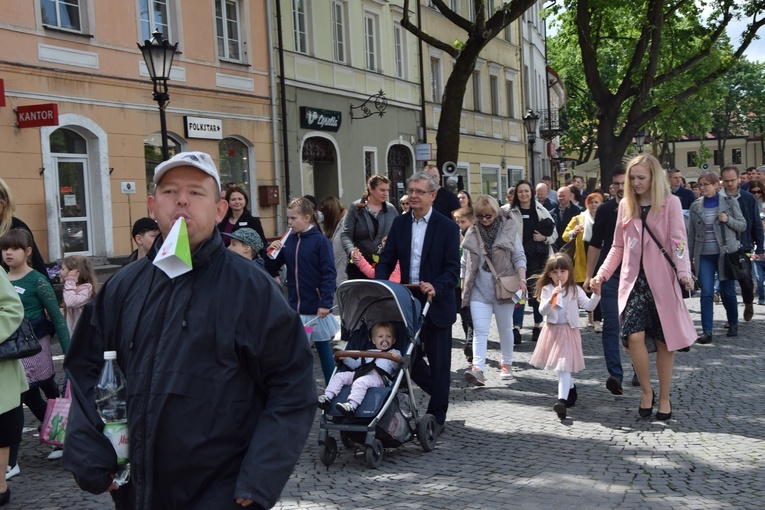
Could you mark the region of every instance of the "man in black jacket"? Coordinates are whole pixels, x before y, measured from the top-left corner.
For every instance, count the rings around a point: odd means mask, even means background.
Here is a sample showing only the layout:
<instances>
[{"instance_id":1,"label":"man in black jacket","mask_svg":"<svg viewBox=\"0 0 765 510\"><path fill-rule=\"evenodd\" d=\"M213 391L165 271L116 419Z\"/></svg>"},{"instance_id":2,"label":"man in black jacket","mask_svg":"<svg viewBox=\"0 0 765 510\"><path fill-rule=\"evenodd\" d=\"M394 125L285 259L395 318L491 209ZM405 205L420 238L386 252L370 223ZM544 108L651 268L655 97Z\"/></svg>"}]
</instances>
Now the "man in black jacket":
<instances>
[{"instance_id":1,"label":"man in black jacket","mask_svg":"<svg viewBox=\"0 0 765 510\"><path fill-rule=\"evenodd\" d=\"M695 200L695 196L692 190L684 187L683 179L681 171L678 169L672 169L669 173L669 177L671 192L680 199L682 208L683 210L687 211Z\"/></svg>"},{"instance_id":2,"label":"man in black jacket","mask_svg":"<svg viewBox=\"0 0 765 510\"><path fill-rule=\"evenodd\" d=\"M152 263L163 241L159 239L146 257L130 264L112 277L82 314L64 365L73 393L63 463L82 489L95 493L110 491L118 509L149 509L270 508L275 504L301 453L315 416L316 389L312 356L300 318L288 305L277 285L264 270L225 248L215 223L222 219L228 205L221 198L218 171L207 153L180 153L156 168L154 178L157 188L147 205L164 238L180 216L186 220L193 270L172 279ZM94 389L106 350L114 350L127 382L127 416L130 446L130 481L120 488L111 480L117 468L115 450L102 432L104 426L95 408Z\"/></svg>"},{"instance_id":3,"label":"man in black jacket","mask_svg":"<svg viewBox=\"0 0 765 510\"><path fill-rule=\"evenodd\" d=\"M614 188L614 198L605 202L598 207L592 229L592 235L586 256L587 264L585 281L583 286L586 291L590 291L590 280L605 260L613 243L614 231L617 222L618 206L624 195L624 186L626 179L626 168L621 164L616 166L612 172L612 184ZM603 318L602 342L605 361L609 376L606 382L606 387L612 394L619 395L623 394L622 382L623 376L620 353L621 348L618 305L618 292L621 269L617 268L612 277L601 286L601 309Z\"/></svg>"},{"instance_id":4,"label":"man in black jacket","mask_svg":"<svg viewBox=\"0 0 765 510\"><path fill-rule=\"evenodd\" d=\"M568 186L563 186L558 191L558 205L551 211L551 215L556 225L556 229L558 234L558 238L553 246L557 252L566 243L563 239L563 233L571 220L584 210L572 202L573 194Z\"/></svg>"},{"instance_id":5,"label":"man in black jacket","mask_svg":"<svg viewBox=\"0 0 765 510\"><path fill-rule=\"evenodd\" d=\"M433 165L428 165L423 169L432 176L438 187L435 198L432 203L432 206L436 211L450 219L453 219L452 214L453 212L461 207L457 195L448 189L441 186L441 178L440 173L437 167Z\"/></svg>"},{"instance_id":6,"label":"man in black jacket","mask_svg":"<svg viewBox=\"0 0 765 510\"><path fill-rule=\"evenodd\" d=\"M746 252L750 253L754 252L754 258L761 257L765 252L763 245L763 228L759 213L759 206L753 195L747 191L741 189L739 182L739 172L736 166L731 165L723 168L721 178L726 195L737 200L747 225L741 236L741 245ZM742 300L745 306L744 313L744 320L748 322L753 318L754 286L752 274L738 281L741 288Z\"/></svg>"}]
</instances>

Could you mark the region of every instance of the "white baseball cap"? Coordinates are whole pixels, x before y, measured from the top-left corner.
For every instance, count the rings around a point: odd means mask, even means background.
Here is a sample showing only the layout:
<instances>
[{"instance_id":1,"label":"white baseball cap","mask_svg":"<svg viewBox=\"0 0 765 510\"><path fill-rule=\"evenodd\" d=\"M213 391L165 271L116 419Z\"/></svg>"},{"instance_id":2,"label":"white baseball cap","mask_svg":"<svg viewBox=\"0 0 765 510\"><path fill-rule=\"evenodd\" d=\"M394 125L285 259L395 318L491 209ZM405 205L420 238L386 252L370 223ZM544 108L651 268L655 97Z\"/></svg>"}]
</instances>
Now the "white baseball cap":
<instances>
[{"instance_id":1,"label":"white baseball cap","mask_svg":"<svg viewBox=\"0 0 765 510\"><path fill-rule=\"evenodd\" d=\"M190 166L196 168L213 177L219 189L221 185L218 171L210 156L206 153L194 151L182 152L177 154L168 160L161 163L155 168L153 181L157 186L162 177L168 170L183 166Z\"/></svg>"}]
</instances>

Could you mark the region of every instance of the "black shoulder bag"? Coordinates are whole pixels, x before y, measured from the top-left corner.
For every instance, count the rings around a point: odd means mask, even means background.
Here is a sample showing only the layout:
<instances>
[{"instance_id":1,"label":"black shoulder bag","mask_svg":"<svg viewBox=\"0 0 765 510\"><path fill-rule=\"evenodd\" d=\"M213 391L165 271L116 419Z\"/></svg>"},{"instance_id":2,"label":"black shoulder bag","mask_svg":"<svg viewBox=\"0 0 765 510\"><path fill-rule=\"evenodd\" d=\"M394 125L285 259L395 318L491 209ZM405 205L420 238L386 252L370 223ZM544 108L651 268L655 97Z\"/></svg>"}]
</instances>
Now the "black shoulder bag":
<instances>
[{"instance_id":1,"label":"black shoulder bag","mask_svg":"<svg viewBox=\"0 0 765 510\"><path fill-rule=\"evenodd\" d=\"M6 340L0 344L0 360L6 360L19 359L29 357L41 352L42 348L36 336L29 320L25 316L18 329Z\"/></svg>"},{"instance_id":2,"label":"black shoulder bag","mask_svg":"<svg viewBox=\"0 0 765 510\"><path fill-rule=\"evenodd\" d=\"M724 272L727 279L732 280L739 280L751 278L752 270L751 261L739 242L739 249L734 252L727 252L726 231L729 228L727 224L722 224L723 255L724 259L723 264Z\"/></svg>"}]
</instances>

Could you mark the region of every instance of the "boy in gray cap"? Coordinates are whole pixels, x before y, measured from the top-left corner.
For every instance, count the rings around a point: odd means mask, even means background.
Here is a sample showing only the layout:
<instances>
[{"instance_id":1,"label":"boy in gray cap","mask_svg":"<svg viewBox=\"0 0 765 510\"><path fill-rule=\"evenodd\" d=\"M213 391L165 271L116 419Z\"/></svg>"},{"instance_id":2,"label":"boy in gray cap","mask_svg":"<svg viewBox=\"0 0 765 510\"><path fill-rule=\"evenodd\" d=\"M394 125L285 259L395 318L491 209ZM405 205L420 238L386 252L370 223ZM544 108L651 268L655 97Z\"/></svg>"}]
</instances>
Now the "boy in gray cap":
<instances>
[{"instance_id":1,"label":"boy in gray cap","mask_svg":"<svg viewBox=\"0 0 765 510\"><path fill-rule=\"evenodd\" d=\"M257 260L262 266L264 262L260 258L260 254L264 246L260 236L253 228L241 228L232 233L223 233L222 235L232 238L228 249L250 260Z\"/></svg>"}]
</instances>

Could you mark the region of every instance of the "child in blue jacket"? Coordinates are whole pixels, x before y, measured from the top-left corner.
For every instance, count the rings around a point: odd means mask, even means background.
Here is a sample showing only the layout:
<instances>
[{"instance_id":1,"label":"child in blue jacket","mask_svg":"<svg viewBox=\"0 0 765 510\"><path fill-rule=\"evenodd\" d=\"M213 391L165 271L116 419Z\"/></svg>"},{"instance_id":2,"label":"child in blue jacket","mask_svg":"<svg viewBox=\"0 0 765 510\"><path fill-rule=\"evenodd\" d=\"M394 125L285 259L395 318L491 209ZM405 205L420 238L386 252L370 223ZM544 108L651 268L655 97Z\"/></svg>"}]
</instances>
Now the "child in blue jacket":
<instances>
[{"instance_id":1,"label":"child in blue jacket","mask_svg":"<svg viewBox=\"0 0 765 510\"><path fill-rule=\"evenodd\" d=\"M319 228L314 205L306 198L295 198L287 206L288 223L293 232L284 243L284 247L278 239L270 244L270 248L279 252L275 259L266 261L267 268L272 275L286 264L289 303L301 316L308 337L315 347L320 360L325 382L329 381L335 366L331 347L329 342L337 332L339 325L330 312L334 297L336 278L335 260L331 242L322 233Z\"/></svg>"}]
</instances>

